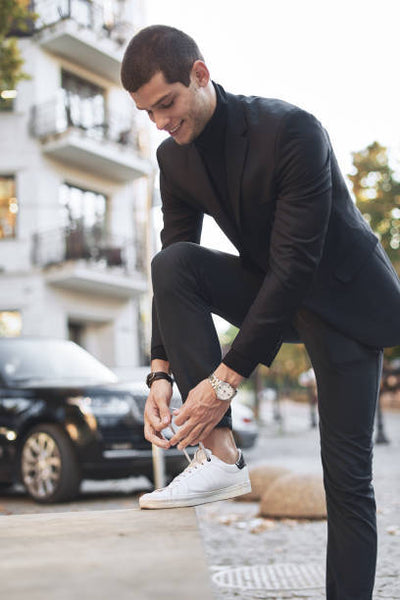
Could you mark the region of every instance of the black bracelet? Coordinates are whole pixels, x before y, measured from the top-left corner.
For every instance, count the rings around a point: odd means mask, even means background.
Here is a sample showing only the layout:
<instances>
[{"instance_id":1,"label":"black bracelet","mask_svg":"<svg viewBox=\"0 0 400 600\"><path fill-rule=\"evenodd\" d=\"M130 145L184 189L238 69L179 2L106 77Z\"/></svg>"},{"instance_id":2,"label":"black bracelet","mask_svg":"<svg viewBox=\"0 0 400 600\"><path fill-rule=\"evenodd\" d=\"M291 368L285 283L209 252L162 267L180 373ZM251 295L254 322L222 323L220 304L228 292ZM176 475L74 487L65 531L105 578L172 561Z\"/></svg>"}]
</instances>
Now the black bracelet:
<instances>
[{"instance_id":1,"label":"black bracelet","mask_svg":"<svg viewBox=\"0 0 400 600\"><path fill-rule=\"evenodd\" d=\"M162 379L168 380L171 385L172 385L174 380L173 379L170 375L165 372L160 371L158 372L153 372L149 373L146 379L146 383L149 388L151 388L152 383L157 380Z\"/></svg>"}]
</instances>

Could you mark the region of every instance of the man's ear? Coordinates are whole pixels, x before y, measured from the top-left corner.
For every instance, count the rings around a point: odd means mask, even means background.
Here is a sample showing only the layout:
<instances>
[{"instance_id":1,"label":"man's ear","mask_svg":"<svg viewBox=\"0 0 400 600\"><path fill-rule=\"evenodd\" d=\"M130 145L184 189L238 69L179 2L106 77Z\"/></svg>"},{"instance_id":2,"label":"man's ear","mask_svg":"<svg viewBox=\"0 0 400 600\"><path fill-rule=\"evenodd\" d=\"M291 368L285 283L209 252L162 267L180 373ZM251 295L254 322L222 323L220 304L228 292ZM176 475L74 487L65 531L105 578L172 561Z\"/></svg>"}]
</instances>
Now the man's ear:
<instances>
[{"instance_id":1,"label":"man's ear","mask_svg":"<svg viewBox=\"0 0 400 600\"><path fill-rule=\"evenodd\" d=\"M199 87L206 87L210 80L210 74L208 69L205 63L201 60L196 60L192 67L191 73L191 77L192 81L196 82Z\"/></svg>"}]
</instances>

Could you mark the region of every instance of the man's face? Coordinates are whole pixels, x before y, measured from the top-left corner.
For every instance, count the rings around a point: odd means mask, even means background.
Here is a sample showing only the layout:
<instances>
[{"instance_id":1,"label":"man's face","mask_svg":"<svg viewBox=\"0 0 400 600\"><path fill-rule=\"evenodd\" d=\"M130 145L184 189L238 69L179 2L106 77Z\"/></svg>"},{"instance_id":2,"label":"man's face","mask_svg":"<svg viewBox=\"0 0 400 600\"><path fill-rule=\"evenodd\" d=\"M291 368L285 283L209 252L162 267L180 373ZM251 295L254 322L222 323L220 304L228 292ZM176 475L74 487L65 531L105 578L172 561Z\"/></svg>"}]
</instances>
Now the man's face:
<instances>
[{"instance_id":1,"label":"man's face","mask_svg":"<svg viewBox=\"0 0 400 600\"><path fill-rule=\"evenodd\" d=\"M209 94L206 93L203 79L199 80L193 69L189 88L179 82L167 83L162 72L157 72L150 80L131 95L138 109L147 111L149 117L156 125L159 130L167 131L179 145L189 144L201 133L211 116L213 108L210 103Z\"/></svg>"}]
</instances>

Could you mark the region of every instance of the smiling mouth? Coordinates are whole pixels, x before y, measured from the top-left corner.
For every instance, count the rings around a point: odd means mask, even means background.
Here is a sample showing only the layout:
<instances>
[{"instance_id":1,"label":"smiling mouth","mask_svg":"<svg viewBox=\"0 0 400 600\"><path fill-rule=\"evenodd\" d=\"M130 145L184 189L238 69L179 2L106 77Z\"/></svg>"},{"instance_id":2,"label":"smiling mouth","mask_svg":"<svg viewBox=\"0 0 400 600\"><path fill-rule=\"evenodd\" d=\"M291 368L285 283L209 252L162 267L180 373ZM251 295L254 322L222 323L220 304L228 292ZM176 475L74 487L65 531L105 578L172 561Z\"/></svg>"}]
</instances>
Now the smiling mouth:
<instances>
[{"instance_id":1,"label":"smiling mouth","mask_svg":"<svg viewBox=\"0 0 400 600\"><path fill-rule=\"evenodd\" d=\"M180 128L183 122L182 120L175 128L169 130L168 133L171 135L173 135L177 133L177 132Z\"/></svg>"}]
</instances>

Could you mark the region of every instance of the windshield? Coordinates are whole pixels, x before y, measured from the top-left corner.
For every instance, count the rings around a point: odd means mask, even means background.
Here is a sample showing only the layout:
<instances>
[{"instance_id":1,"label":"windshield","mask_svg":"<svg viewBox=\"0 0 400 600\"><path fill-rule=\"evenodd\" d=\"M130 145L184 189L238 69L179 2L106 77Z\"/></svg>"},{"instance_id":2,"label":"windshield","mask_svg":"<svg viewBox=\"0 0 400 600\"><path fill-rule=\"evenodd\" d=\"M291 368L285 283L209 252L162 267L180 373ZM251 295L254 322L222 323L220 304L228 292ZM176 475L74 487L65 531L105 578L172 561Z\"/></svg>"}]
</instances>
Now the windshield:
<instances>
[{"instance_id":1,"label":"windshield","mask_svg":"<svg viewBox=\"0 0 400 600\"><path fill-rule=\"evenodd\" d=\"M115 382L117 378L111 371L81 347L72 342L64 340L18 339L9 340L1 339L0 344L0 372L5 382L9 385L21 386L30 384L51 382L55 380L73 383L77 382L98 384Z\"/></svg>"}]
</instances>

